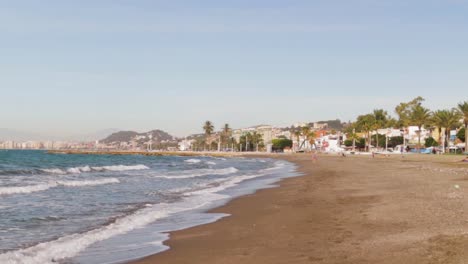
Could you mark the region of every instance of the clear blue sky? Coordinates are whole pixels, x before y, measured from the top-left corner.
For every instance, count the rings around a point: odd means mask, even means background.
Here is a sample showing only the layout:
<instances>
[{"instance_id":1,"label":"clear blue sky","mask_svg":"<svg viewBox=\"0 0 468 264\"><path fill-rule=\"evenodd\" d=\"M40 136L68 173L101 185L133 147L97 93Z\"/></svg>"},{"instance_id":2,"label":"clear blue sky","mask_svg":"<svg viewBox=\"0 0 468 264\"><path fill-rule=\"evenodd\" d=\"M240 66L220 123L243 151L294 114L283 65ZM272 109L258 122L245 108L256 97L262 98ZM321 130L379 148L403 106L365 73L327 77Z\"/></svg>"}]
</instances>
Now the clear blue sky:
<instances>
[{"instance_id":1,"label":"clear blue sky","mask_svg":"<svg viewBox=\"0 0 468 264\"><path fill-rule=\"evenodd\" d=\"M142 130L160 128L179 136L200 131L204 120L211 120L219 127L226 121L236 128L260 123L287 125L298 121L337 118L347 121L376 108L393 109L398 102L420 95L427 99L426 105L432 108L446 108L468 98L468 0L341 0L238 0L234 1L154 0L46 0L14 1L0 0L0 127L47 134L80 134L107 128L116 128Z\"/></svg>"}]
</instances>

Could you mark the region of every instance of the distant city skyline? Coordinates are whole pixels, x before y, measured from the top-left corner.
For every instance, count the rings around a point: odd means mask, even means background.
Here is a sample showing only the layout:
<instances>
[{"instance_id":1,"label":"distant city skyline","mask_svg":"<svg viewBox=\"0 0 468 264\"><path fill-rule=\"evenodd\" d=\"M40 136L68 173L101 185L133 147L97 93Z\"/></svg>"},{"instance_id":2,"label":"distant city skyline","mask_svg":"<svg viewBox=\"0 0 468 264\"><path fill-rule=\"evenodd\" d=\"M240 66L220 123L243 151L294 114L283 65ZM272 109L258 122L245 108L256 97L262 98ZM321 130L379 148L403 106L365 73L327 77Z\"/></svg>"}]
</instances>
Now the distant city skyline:
<instances>
[{"instance_id":1,"label":"distant city skyline","mask_svg":"<svg viewBox=\"0 0 468 264\"><path fill-rule=\"evenodd\" d=\"M108 0L98 1L20 0L0 3L0 70L2 74L0 81L0 127L46 136L65 138L112 128L141 131L162 129L178 137L202 132L203 121L211 120L219 130L225 122L236 128L260 124L284 126L298 122L337 119L348 121L379 107L391 113L398 103L419 96L426 98L425 105L433 110L453 107L459 102L466 100L468 77L468 51L465 46L468 41L468 2L463 0L367 1L244 0L236 1L114 1Z\"/></svg>"}]
</instances>

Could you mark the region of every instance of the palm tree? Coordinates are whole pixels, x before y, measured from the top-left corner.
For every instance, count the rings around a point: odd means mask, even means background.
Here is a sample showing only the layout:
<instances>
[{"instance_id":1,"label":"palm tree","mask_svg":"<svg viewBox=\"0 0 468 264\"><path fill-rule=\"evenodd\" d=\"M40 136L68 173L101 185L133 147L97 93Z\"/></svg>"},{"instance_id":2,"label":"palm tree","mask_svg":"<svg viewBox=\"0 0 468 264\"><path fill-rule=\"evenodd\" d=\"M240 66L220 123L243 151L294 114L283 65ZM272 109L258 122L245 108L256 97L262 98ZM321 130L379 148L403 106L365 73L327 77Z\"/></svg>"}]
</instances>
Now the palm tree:
<instances>
[{"instance_id":1,"label":"palm tree","mask_svg":"<svg viewBox=\"0 0 468 264\"><path fill-rule=\"evenodd\" d=\"M420 106L423 101L425 101L425 99L419 96L410 101L411 102L403 102L399 104L399 105L395 107L395 112L398 116L398 120L397 121L396 126L400 128L405 128L409 126L410 125L412 108L418 105Z\"/></svg>"},{"instance_id":2,"label":"palm tree","mask_svg":"<svg viewBox=\"0 0 468 264\"><path fill-rule=\"evenodd\" d=\"M444 110L445 112L445 118L443 124L446 129L446 137L447 147L450 139L450 132L452 128L456 128L459 124L459 120L460 120L462 116L461 115L456 109L451 109L453 110Z\"/></svg>"},{"instance_id":3,"label":"palm tree","mask_svg":"<svg viewBox=\"0 0 468 264\"><path fill-rule=\"evenodd\" d=\"M420 106L425 99L423 97L419 96L408 102L403 102L396 106L395 109L395 113L397 114L398 118L394 126L398 128L403 131L405 131L409 125L410 125L412 108L418 105ZM404 146L406 146L405 135L405 133L403 133L403 142Z\"/></svg>"},{"instance_id":4,"label":"palm tree","mask_svg":"<svg viewBox=\"0 0 468 264\"><path fill-rule=\"evenodd\" d=\"M465 152L468 152L468 101L463 101L465 102L460 103L457 105L457 109L460 114L463 118L463 121L465 129Z\"/></svg>"},{"instance_id":5,"label":"palm tree","mask_svg":"<svg viewBox=\"0 0 468 264\"><path fill-rule=\"evenodd\" d=\"M432 125L435 126L438 131L439 137L437 140L439 142L439 146L442 141L441 142L442 137L442 128L444 128L445 121L444 121L446 118L446 114L447 110L438 110L434 112L432 118ZM445 142L442 147L445 149Z\"/></svg>"},{"instance_id":6,"label":"palm tree","mask_svg":"<svg viewBox=\"0 0 468 264\"><path fill-rule=\"evenodd\" d=\"M212 134L214 130L214 126L212 122L210 121L206 121L203 127L203 129L205 133L205 141L209 146L209 150L211 150L211 143L209 138Z\"/></svg>"},{"instance_id":7,"label":"palm tree","mask_svg":"<svg viewBox=\"0 0 468 264\"><path fill-rule=\"evenodd\" d=\"M367 115L362 115L358 116L356 123L356 127L362 132L366 133L367 137L366 139L367 151L370 151L371 139L370 131L374 130L376 119L375 121L375 116L372 114L365 114Z\"/></svg>"},{"instance_id":8,"label":"palm tree","mask_svg":"<svg viewBox=\"0 0 468 264\"><path fill-rule=\"evenodd\" d=\"M373 113L375 119L375 123L374 128L376 131L376 143L377 149L379 146L378 133L378 129L384 128L387 124L388 120L387 115L388 117L388 113L382 109L375 109L373 112Z\"/></svg>"},{"instance_id":9,"label":"palm tree","mask_svg":"<svg viewBox=\"0 0 468 264\"><path fill-rule=\"evenodd\" d=\"M293 134L296 138L297 144L299 144L299 138L301 134L301 133L302 132L297 129L293 131Z\"/></svg>"},{"instance_id":10,"label":"palm tree","mask_svg":"<svg viewBox=\"0 0 468 264\"><path fill-rule=\"evenodd\" d=\"M431 118L431 111L428 109L420 105L416 105L412 107L412 110L410 116L410 123L418 127L418 152L422 151L421 150L421 137L422 127L430 122Z\"/></svg>"},{"instance_id":11,"label":"palm tree","mask_svg":"<svg viewBox=\"0 0 468 264\"><path fill-rule=\"evenodd\" d=\"M231 133L231 129L229 125L229 124L226 123L223 128L222 131L222 141L226 144L228 144L228 141L230 137ZM225 148L227 148L226 146Z\"/></svg>"},{"instance_id":12,"label":"palm tree","mask_svg":"<svg viewBox=\"0 0 468 264\"><path fill-rule=\"evenodd\" d=\"M302 126L300 133L301 131L302 137L303 135L304 139L299 148L300 149L304 146L306 141L308 140L308 137L310 133L310 127L306 126L304 126L303 128Z\"/></svg>"},{"instance_id":13,"label":"palm tree","mask_svg":"<svg viewBox=\"0 0 468 264\"><path fill-rule=\"evenodd\" d=\"M314 131L312 131L308 133L306 137L311 146L315 144L316 134Z\"/></svg>"},{"instance_id":14,"label":"palm tree","mask_svg":"<svg viewBox=\"0 0 468 264\"><path fill-rule=\"evenodd\" d=\"M258 133L256 132L257 131L253 132L251 136L252 143L256 148L257 153L259 149L259 146L262 142L262 135Z\"/></svg>"}]
</instances>

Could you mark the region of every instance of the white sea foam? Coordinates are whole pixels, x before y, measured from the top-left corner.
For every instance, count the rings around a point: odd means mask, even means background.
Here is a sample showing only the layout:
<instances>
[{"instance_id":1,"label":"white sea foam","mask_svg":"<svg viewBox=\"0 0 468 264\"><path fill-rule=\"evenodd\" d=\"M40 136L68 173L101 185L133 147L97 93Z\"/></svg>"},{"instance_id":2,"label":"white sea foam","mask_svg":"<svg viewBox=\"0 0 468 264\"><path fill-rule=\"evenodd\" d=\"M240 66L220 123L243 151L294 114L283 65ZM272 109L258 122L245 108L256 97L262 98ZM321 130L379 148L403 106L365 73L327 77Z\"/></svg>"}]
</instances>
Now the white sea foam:
<instances>
[{"instance_id":1,"label":"white sea foam","mask_svg":"<svg viewBox=\"0 0 468 264\"><path fill-rule=\"evenodd\" d=\"M38 192L43 191L60 186L71 187L92 186L108 184L119 183L121 182L115 178L107 178L105 179L92 180L74 181L58 181L41 184L25 186L4 187L0 187L0 195L24 194Z\"/></svg>"},{"instance_id":2,"label":"white sea foam","mask_svg":"<svg viewBox=\"0 0 468 264\"><path fill-rule=\"evenodd\" d=\"M267 171L271 171L280 169L284 168L286 164L282 162L275 162L275 166L270 168L267 168L260 171L264 172Z\"/></svg>"},{"instance_id":3,"label":"white sea foam","mask_svg":"<svg viewBox=\"0 0 468 264\"><path fill-rule=\"evenodd\" d=\"M91 167L87 165L88 166L78 167L74 167L66 169L65 171L61 169L56 168L48 169L42 169L40 170L46 173L61 175L70 174L77 174L95 171L99 172L106 171L121 171L142 170L146 170L150 168L144 165L128 165L130 166L124 165L105 166L99 167Z\"/></svg>"},{"instance_id":4,"label":"white sea foam","mask_svg":"<svg viewBox=\"0 0 468 264\"><path fill-rule=\"evenodd\" d=\"M59 262L75 256L82 251L93 244L130 231L141 228L157 220L168 216L174 213L200 208L210 204L217 200L229 198L228 195L219 194L219 192L237 185L243 181L267 175L269 173L260 173L262 174L233 176L226 179L220 179L213 181L219 185L184 193L189 197L186 197L180 202L168 204L163 203L152 206L148 204L146 208L141 209L130 215L116 220L114 223L84 233L68 235L53 241L42 243L32 247L0 254L0 263L17 264L33 264L38 263L51 264ZM223 173L231 173L238 172L236 168L227 168ZM213 174L214 170L210 170L210 174ZM219 170L216 172L220 173L223 171Z\"/></svg>"},{"instance_id":5,"label":"white sea foam","mask_svg":"<svg viewBox=\"0 0 468 264\"><path fill-rule=\"evenodd\" d=\"M191 163L194 164L199 163L202 161L198 159L189 159L184 161L187 163Z\"/></svg>"},{"instance_id":6,"label":"white sea foam","mask_svg":"<svg viewBox=\"0 0 468 264\"><path fill-rule=\"evenodd\" d=\"M166 204L151 205L147 204L145 208L139 210L108 225L82 233L71 234L52 241L41 243L29 248L7 252L0 255L0 263L13 264L30 264L41 263L48 264L59 263L75 256L87 248L95 243L106 240L112 237L130 232L130 231L141 228L160 219L171 215L171 214L204 207L211 204L217 200L229 198L229 195L219 194L218 192L237 185L241 182L246 180L268 175L268 172L252 175L241 175L237 176L233 175L227 178L214 180L215 185L202 189L184 192L188 197L183 198L181 202ZM194 170L190 172L192 177L197 174L219 172L223 172L220 170ZM225 173L232 170L231 174L237 172L237 169L231 167L226 169ZM182 176L189 176L188 173Z\"/></svg>"},{"instance_id":7,"label":"white sea foam","mask_svg":"<svg viewBox=\"0 0 468 264\"><path fill-rule=\"evenodd\" d=\"M216 165L216 163L211 161L204 162L208 165Z\"/></svg>"},{"instance_id":8,"label":"white sea foam","mask_svg":"<svg viewBox=\"0 0 468 264\"><path fill-rule=\"evenodd\" d=\"M26 186L5 187L0 187L0 195L22 194L44 191L57 186L57 183L52 182L52 183L34 185Z\"/></svg>"},{"instance_id":9,"label":"white sea foam","mask_svg":"<svg viewBox=\"0 0 468 264\"><path fill-rule=\"evenodd\" d=\"M39 263L43 264L60 262L60 261L74 256L94 243L108 239L116 235L126 233L130 231L144 226L156 220L166 216L170 213L169 205L161 204L159 210L155 210L151 207L143 209L131 215L117 220L113 223L109 225L80 234L76 234L68 235L53 241L42 243L32 247L15 251L0 254L0 263L13 264L35 264Z\"/></svg>"},{"instance_id":10,"label":"white sea foam","mask_svg":"<svg viewBox=\"0 0 468 264\"><path fill-rule=\"evenodd\" d=\"M157 178L176 179L181 179L190 178L201 177L211 175L225 175L232 174L238 172L238 169L237 169L233 167L228 167L230 168L220 169L205 169L193 170L187 171L181 174L174 175L170 175L156 176Z\"/></svg>"},{"instance_id":11,"label":"white sea foam","mask_svg":"<svg viewBox=\"0 0 468 264\"><path fill-rule=\"evenodd\" d=\"M267 175L268 174L255 174L251 175L244 175L232 177L224 181L221 181L219 185L210 188L193 191L185 193L185 195L191 196L196 195L200 195L219 192L225 190L225 189L233 187L246 180L252 179L260 177Z\"/></svg>"},{"instance_id":12,"label":"white sea foam","mask_svg":"<svg viewBox=\"0 0 468 264\"><path fill-rule=\"evenodd\" d=\"M117 235L123 234L136 229L141 228L157 220L168 216L173 213L185 211L202 207L207 205L216 200L228 198L228 196L215 193L234 186L242 181L264 175L264 173L259 175L237 176L215 187L189 193L190 197L185 198L183 201L173 204L160 204L141 209L133 214L117 220L112 224L80 234L76 234L68 235L53 241L42 243L32 247L5 253L0 255L0 263L16 264L55 263L65 259L73 257L94 243L105 240Z\"/></svg>"},{"instance_id":13,"label":"white sea foam","mask_svg":"<svg viewBox=\"0 0 468 264\"><path fill-rule=\"evenodd\" d=\"M60 169L54 168L52 169L42 169L40 170L46 173L57 174L66 174L66 172Z\"/></svg>"},{"instance_id":14,"label":"white sea foam","mask_svg":"<svg viewBox=\"0 0 468 264\"><path fill-rule=\"evenodd\" d=\"M68 170L67 168L67 173L73 174L77 174L81 173L81 170L78 168L69 168Z\"/></svg>"},{"instance_id":15,"label":"white sea foam","mask_svg":"<svg viewBox=\"0 0 468 264\"><path fill-rule=\"evenodd\" d=\"M74 181L58 181L57 183L64 186L71 187L91 186L102 185L107 184L120 183L120 181L116 178L107 178L105 179L94 180Z\"/></svg>"},{"instance_id":16,"label":"white sea foam","mask_svg":"<svg viewBox=\"0 0 468 264\"><path fill-rule=\"evenodd\" d=\"M129 165L131 166L123 165L116 165L114 166L108 166L96 167L92 167L93 170L100 171L122 171L141 170L145 170L150 169L150 168L144 165Z\"/></svg>"}]
</instances>

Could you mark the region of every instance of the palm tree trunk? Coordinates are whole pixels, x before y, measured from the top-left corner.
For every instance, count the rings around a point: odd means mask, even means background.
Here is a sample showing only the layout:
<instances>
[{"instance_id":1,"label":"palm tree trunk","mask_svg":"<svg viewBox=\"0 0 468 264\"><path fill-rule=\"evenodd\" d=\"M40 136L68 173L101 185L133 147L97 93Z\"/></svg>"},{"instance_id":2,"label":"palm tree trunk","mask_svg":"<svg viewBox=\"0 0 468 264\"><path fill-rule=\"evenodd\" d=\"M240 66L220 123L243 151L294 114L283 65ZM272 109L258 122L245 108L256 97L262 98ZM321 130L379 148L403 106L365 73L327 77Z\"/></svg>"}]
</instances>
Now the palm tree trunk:
<instances>
[{"instance_id":1,"label":"palm tree trunk","mask_svg":"<svg viewBox=\"0 0 468 264\"><path fill-rule=\"evenodd\" d=\"M379 145L378 136L378 132L376 129L376 146L378 149Z\"/></svg>"},{"instance_id":2,"label":"palm tree trunk","mask_svg":"<svg viewBox=\"0 0 468 264\"><path fill-rule=\"evenodd\" d=\"M447 147L449 147L450 137L450 129L447 134Z\"/></svg>"},{"instance_id":3,"label":"palm tree trunk","mask_svg":"<svg viewBox=\"0 0 468 264\"><path fill-rule=\"evenodd\" d=\"M422 127L420 126L417 128L419 129L418 136L418 152L421 153L421 134L422 130L421 132Z\"/></svg>"},{"instance_id":4,"label":"palm tree trunk","mask_svg":"<svg viewBox=\"0 0 468 264\"><path fill-rule=\"evenodd\" d=\"M371 136L370 131L368 131L368 135L367 139L368 143L367 141L368 150L366 151L370 152L371 142Z\"/></svg>"},{"instance_id":5,"label":"palm tree trunk","mask_svg":"<svg viewBox=\"0 0 468 264\"><path fill-rule=\"evenodd\" d=\"M439 147L441 142L442 136L442 128L440 128L442 127L438 128L438 135L439 135L438 139Z\"/></svg>"}]
</instances>

